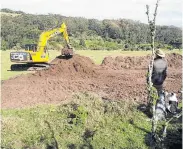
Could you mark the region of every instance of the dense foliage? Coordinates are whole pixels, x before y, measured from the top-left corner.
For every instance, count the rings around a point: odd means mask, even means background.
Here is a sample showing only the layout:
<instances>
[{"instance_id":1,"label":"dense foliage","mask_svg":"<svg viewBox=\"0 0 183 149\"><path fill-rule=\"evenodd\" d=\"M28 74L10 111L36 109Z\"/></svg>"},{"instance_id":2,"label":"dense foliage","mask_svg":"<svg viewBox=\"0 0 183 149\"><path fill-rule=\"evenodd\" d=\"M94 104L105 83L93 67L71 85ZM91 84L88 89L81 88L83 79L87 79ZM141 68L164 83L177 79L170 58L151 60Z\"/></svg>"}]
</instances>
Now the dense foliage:
<instances>
[{"instance_id":1,"label":"dense foliage","mask_svg":"<svg viewBox=\"0 0 183 149\"><path fill-rule=\"evenodd\" d=\"M78 17L67 17L55 14L43 15L39 15L27 14L23 12L19 11L14 11L7 9L1 9L1 12L6 12L1 14L1 30L2 42L1 50L10 49L14 47L19 46L23 47L23 45L33 43L37 43L40 33L47 30L57 27L64 21L67 25L70 38L72 45L76 48L88 49L101 50L105 49L110 50L114 49L135 50L140 50L138 49L146 50L150 50L150 45L148 44L150 39L148 32L149 32L148 25L135 21L123 19L117 20L104 20L100 21L95 19L89 19ZM157 26L156 45L158 47L170 49L175 48L181 48L182 42L182 29L172 26ZM55 47L58 43L63 44L63 39L59 36L49 41L49 44ZM13 13L18 15L7 15Z\"/></svg>"}]
</instances>

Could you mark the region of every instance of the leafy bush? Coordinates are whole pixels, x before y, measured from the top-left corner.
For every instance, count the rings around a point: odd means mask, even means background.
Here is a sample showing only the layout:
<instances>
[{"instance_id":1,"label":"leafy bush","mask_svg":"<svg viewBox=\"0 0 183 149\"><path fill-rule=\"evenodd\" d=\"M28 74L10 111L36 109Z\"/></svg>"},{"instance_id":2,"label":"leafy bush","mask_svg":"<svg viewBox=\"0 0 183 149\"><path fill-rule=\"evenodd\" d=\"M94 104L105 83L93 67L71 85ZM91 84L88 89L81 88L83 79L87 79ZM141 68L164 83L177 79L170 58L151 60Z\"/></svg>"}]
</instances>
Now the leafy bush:
<instances>
[{"instance_id":1,"label":"leafy bush","mask_svg":"<svg viewBox=\"0 0 183 149\"><path fill-rule=\"evenodd\" d=\"M87 47L86 46L84 39L80 39L80 41L79 45L83 47Z\"/></svg>"}]
</instances>

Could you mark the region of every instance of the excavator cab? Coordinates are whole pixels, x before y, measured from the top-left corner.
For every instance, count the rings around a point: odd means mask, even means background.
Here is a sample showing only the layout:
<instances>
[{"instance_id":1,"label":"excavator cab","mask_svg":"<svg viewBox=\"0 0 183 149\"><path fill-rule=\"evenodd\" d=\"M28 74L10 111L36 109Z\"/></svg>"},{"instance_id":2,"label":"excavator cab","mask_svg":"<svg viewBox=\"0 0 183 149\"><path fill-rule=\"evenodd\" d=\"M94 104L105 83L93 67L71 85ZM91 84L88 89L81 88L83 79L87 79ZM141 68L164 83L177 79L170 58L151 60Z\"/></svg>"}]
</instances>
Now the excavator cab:
<instances>
[{"instance_id":1,"label":"excavator cab","mask_svg":"<svg viewBox=\"0 0 183 149\"><path fill-rule=\"evenodd\" d=\"M31 51L36 52L37 50L37 44L26 44L25 47L25 51Z\"/></svg>"}]
</instances>

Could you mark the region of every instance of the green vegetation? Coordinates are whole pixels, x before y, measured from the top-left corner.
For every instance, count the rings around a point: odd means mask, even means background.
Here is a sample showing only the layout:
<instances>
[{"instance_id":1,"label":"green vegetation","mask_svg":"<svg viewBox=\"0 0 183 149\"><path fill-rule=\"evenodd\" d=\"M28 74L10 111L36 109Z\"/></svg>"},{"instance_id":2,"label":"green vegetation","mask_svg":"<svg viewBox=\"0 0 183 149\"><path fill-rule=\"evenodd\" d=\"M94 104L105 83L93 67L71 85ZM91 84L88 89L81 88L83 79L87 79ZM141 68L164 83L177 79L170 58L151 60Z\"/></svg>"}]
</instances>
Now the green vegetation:
<instances>
[{"instance_id":1,"label":"green vegetation","mask_svg":"<svg viewBox=\"0 0 183 149\"><path fill-rule=\"evenodd\" d=\"M26 44L37 43L41 32L60 26L62 22L66 23L68 27L68 31L72 45L76 48L79 49L104 50L114 50L118 49L127 50L150 50L150 41L148 25L135 21L125 19L113 20L104 20L100 21L95 19L88 19L77 17L67 17L59 15L54 14L44 15L39 15L27 14L23 12L19 11L15 11L7 9L1 9L1 20L2 26L1 30L2 42L1 50L11 49L19 44L22 48ZM157 26L156 38L155 39L156 43L156 47L159 47L165 49L181 48L182 42L182 32L181 28L169 26ZM63 39L58 36L50 40L50 43L53 47L55 42L59 43L63 45L64 43Z\"/></svg>"},{"instance_id":2,"label":"green vegetation","mask_svg":"<svg viewBox=\"0 0 183 149\"><path fill-rule=\"evenodd\" d=\"M5 110L4 108L1 112L2 118L2 136L1 147L5 148L22 149L26 148L43 149L48 148L79 149L101 149L103 148L108 149L112 148L119 149L148 149L149 147L149 141L148 141L151 130L151 120L142 112L138 110L138 105L137 104L127 100L123 101L114 101L101 99L101 98L94 94L85 92L73 96L72 100L64 104L57 106L53 105L39 106L33 108ZM167 131L168 135L166 139L166 145L168 146L181 145L182 140L181 137L181 119L170 124ZM160 136L162 132L162 126L158 125L157 132Z\"/></svg>"},{"instance_id":3,"label":"green vegetation","mask_svg":"<svg viewBox=\"0 0 183 149\"><path fill-rule=\"evenodd\" d=\"M69 148L93 148L98 149L107 148L105 149L113 148L117 149L122 148L128 149L135 148L144 149L148 148L145 142L145 138L150 130L151 128L150 122L147 116L137 110L137 105L129 101L122 102L117 101L103 100L96 95L87 93L73 95L72 101L66 104L58 106L51 105L49 106L41 106L33 108L22 109L16 110L2 110L2 143L1 147L18 149L25 148L37 148L42 149L50 147L55 147L57 146L64 149Z\"/></svg>"},{"instance_id":4,"label":"green vegetation","mask_svg":"<svg viewBox=\"0 0 183 149\"><path fill-rule=\"evenodd\" d=\"M2 8L1 11L1 12L5 12L7 14L16 14L20 15L21 14L26 14L24 12L20 11L14 11L10 9L6 8Z\"/></svg>"}]
</instances>

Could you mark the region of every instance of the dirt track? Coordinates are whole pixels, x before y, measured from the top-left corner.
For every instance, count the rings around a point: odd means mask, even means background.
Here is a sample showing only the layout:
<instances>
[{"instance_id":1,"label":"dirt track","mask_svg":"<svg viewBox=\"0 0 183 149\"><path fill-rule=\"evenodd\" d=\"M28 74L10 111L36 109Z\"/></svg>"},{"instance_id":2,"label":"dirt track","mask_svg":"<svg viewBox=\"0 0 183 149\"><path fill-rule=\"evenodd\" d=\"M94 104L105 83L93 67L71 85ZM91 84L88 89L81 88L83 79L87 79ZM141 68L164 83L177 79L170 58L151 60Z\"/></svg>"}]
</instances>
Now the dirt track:
<instances>
[{"instance_id":1,"label":"dirt track","mask_svg":"<svg viewBox=\"0 0 183 149\"><path fill-rule=\"evenodd\" d=\"M33 74L22 75L12 79L3 82L2 87L2 108L16 108L27 107L36 105L41 104L58 104L72 96L72 94L76 92L90 91L96 93L102 97L110 99L129 100L135 100L139 102L146 102L147 93L146 90L146 80L145 76L147 71L147 67L149 62L149 56L141 57L125 57L119 56L115 58L109 57L105 58L100 66L95 65L92 60L86 57L76 55L70 59L66 59L56 58L52 63L53 65L47 70L37 72ZM181 89L182 63L182 56L176 54L167 55L168 65L169 63L168 72L168 76L165 82L165 89L172 92L177 92Z\"/></svg>"}]
</instances>

